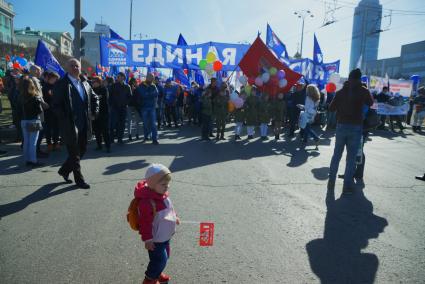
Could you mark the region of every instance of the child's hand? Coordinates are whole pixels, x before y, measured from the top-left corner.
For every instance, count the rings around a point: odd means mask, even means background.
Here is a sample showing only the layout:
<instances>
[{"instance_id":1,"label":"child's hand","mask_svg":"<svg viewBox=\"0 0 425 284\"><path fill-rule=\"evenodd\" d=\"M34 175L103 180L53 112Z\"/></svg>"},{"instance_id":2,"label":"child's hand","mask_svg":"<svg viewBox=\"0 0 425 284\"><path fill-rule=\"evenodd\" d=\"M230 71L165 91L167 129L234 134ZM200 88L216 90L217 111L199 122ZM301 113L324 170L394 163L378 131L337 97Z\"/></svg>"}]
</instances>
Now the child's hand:
<instances>
[{"instance_id":1,"label":"child's hand","mask_svg":"<svg viewBox=\"0 0 425 284\"><path fill-rule=\"evenodd\" d=\"M179 225L180 225L180 218L178 217L176 217L176 224Z\"/></svg>"},{"instance_id":2,"label":"child's hand","mask_svg":"<svg viewBox=\"0 0 425 284\"><path fill-rule=\"evenodd\" d=\"M151 241L147 242L145 242L145 249L151 251L153 251L155 248L155 246L153 242Z\"/></svg>"}]
</instances>

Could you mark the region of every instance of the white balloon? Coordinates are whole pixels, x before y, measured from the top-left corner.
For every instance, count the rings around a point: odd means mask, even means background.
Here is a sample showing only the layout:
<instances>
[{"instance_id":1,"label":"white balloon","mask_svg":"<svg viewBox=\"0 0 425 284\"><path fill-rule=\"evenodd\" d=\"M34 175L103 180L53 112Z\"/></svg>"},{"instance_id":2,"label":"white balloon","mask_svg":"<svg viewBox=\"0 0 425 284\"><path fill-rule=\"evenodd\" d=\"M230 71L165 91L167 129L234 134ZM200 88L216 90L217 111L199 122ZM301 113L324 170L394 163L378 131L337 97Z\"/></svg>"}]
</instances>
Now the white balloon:
<instances>
[{"instance_id":1,"label":"white balloon","mask_svg":"<svg viewBox=\"0 0 425 284\"><path fill-rule=\"evenodd\" d=\"M237 93L235 91L231 93L230 96L230 100L233 101L234 101L239 98Z\"/></svg>"},{"instance_id":2,"label":"white balloon","mask_svg":"<svg viewBox=\"0 0 425 284\"><path fill-rule=\"evenodd\" d=\"M263 73L261 76L261 80L262 78L263 83L267 83L268 82L270 78L270 74L267 72Z\"/></svg>"},{"instance_id":3,"label":"white balloon","mask_svg":"<svg viewBox=\"0 0 425 284\"><path fill-rule=\"evenodd\" d=\"M241 76L240 78L239 76L239 81L242 85L246 85L247 81L247 78L245 76Z\"/></svg>"},{"instance_id":4,"label":"white balloon","mask_svg":"<svg viewBox=\"0 0 425 284\"><path fill-rule=\"evenodd\" d=\"M279 88L285 88L287 85L287 80L285 79L281 79L279 82Z\"/></svg>"},{"instance_id":5,"label":"white balloon","mask_svg":"<svg viewBox=\"0 0 425 284\"><path fill-rule=\"evenodd\" d=\"M338 84L340 81L340 75L337 73L332 73L329 78L329 82L331 82L335 84Z\"/></svg>"}]
</instances>

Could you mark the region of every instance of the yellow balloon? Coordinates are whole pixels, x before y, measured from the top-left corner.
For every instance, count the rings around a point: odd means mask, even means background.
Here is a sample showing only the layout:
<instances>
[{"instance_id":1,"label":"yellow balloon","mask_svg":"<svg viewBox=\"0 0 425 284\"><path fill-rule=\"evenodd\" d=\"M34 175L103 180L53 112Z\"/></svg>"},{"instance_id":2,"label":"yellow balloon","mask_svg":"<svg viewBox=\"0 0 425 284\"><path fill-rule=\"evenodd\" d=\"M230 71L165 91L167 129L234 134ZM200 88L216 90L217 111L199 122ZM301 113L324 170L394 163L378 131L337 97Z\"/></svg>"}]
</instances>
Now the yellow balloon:
<instances>
[{"instance_id":1,"label":"yellow balloon","mask_svg":"<svg viewBox=\"0 0 425 284\"><path fill-rule=\"evenodd\" d=\"M214 63L212 62L216 61L216 56L213 52L209 52L206 57L207 63Z\"/></svg>"}]
</instances>

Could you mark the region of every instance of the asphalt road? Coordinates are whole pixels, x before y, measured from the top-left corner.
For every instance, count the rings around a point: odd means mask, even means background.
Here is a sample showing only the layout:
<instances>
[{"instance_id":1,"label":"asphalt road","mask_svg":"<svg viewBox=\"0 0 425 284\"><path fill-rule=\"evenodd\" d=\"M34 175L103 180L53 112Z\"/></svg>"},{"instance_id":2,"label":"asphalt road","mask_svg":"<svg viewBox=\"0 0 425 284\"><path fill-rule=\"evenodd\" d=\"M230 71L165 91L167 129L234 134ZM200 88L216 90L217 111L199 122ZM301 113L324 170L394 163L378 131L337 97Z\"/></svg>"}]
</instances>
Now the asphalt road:
<instances>
[{"instance_id":1,"label":"asphalt road","mask_svg":"<svg viewBox=\"0 0 425 284\"><path fill-rule=\"evenodd\" d=\"M354 196L341 197L342 180L337 181L335 192L326 192L326 179L334 143L331 133L324 133L318 152L311 146L299 150L298 140L275 141L205 142L198 141L199 130L193 127L184 127L179 130L161 131L159 146L134 142L121 146L114 146L111 154L95 152L93 142L82 164L83 172L92 189L84 190L63 183L57 174L58 167L65 158L65 151L54 153L46 160L47 166L30 171L22 165L18 145L6 145L10 155L0 158L0 283L141 283L148 259L139 236L128 227L125 216L136 182L144 176L144 170L150 162L163 163L174 172L170 194L179 215L183 221L172 241L172 253L166 270L173 278L172 283L321 283L425 283L425 183L413 178L425 171L425 136L414 134L408 129L404 136L381 132L375 133L365 147L366 159L365 188L358 187ZM213 247L199 247L199 226L196 222L202 221L215 223L215 241ZM341 160L340 173L345 168L345 161Z\"/></svg>"}]
</instances>

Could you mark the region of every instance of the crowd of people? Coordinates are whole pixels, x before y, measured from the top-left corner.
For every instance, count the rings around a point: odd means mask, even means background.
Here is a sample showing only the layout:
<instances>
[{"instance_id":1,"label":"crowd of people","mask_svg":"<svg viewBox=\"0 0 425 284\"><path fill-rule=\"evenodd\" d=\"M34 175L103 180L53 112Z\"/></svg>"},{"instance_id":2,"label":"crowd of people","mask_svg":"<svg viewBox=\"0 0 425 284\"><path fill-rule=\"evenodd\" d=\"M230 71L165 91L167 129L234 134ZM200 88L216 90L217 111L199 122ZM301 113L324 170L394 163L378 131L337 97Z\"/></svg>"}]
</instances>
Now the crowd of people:
<instances>
[{"instance_id":1,"label":"crowd of people","mask_svg":"<svg viewBox=\"0 0 425 284\"><path fill-rule=\"evenodd\" d=\"M354 117L344 118L335 106L337 99L335 93L324 94L314 85L301 79L288 93L275 95L260 92L254 85L248 94L243 87L238 90L224 82L218 82L216 78L211 78L208 86L202 86L193 81L190 88L178 84L170 79L163 81L149 72L143 82L133 78L126 78L125 73L118 73L116 78L108 77L104 78L94 75L90 77L81 73L80 61L72 58L68 63L66 75L62 78L55 72L47 71L43 72L39 66L32 65L27 73L16 70L10 70L6 73L4 88L11 103L13 120L17 130L18 140L22 142L23 154L26 165L33 167L43 166L38 160L60 149L62 144L66 146L70 156L58 173L69 183L68 174L73 170L76 183L87 186L80 170L79 161L86 151L87 141L94 135L98 151L104 149L109 153L113 144L123 145L127 134L128 141L139 140L159 145L158 129L178 128L184 125L198 126L201 140L225 140L231 138L225 136L226 125L234 121L234 141L241 140L245 133L249 141L257 135L263 140L269 140L269 132L275 140L280 140L285 130L289 138L295 137L295 131L299 129L300 144L304 147L311 136L317 148L320 138L311 126L315 123L326 125L326 129L338 129L344 119L353 125ZM412 119L413 131L420 132L425 115L425 95L422 87L412 102ZM386 86L381 93L375 95L376 102L386 102L390 99ZM392 130L394 120L401 130L404 128L399 117L392 117L388 120ZM235 95L243 100L243 105L236 108L230 98ZM339 153L333 163L332 179L336 175L335 166ZM381 129L385 128L386 116L381 116ZM42 151L43 140L48 151ZM345 111L354 107L350 104ZM359 123L357 116L354 122Z\"/></svg>"}]
</instances>

